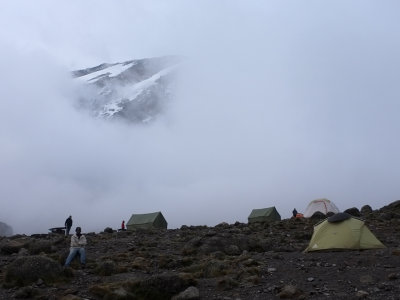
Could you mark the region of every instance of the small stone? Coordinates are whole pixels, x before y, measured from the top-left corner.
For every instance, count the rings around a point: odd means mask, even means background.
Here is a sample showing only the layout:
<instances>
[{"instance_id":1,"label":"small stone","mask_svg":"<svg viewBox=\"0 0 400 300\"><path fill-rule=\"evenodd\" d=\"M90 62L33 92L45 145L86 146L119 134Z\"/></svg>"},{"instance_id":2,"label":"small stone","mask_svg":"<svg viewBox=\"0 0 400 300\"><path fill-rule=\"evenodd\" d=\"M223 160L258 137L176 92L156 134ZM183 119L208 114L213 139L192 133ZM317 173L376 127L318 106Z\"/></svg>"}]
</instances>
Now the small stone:
<instances>
[{"instance_id":1,"label":"small stone","mask_svg":"<svg viewBox=\"0 0 400 300\"><path fill-rule=\"evenodd\" d=\"M356 297L359 298L366 298L369 294L368 292L361 290L360 290L356 292Z\"/></svg>"},{"instance_id":2,"label":"small stone","mask_svg":"<svg viewBox=\"0 0 400 300\"><path fill-rule=\"evenodd\" d=\"M293 298L296 294L300 294L301 292L296 286L290 285L285 285L282 289L280 293L278 293L278 296L281 298Z\"/></svg>"},{"instance_id":3,"label":"small stone","mask_svg":"<svg viewBox=\"0 0 400 300\"><path fill-rule=\"evenodd\" d=\"M274 272L278 269L274 268L270 267L272 268L268 268L267 271L270 272Z\"/></svg>"},{"instance_id":4,"label":"small stone","mask_svg":"<svg viewBox=\"0 0 400 300\"><path fill-rule=\"evenodd\" d=\"M25 248L21 248L18 253L18 256L25 256L29 255L29 251Z\"/></svg>"},{"instance_id":5,"label":"small stone","mask_svg":"<svg viewBox=\"0 0 400 300\"><path fill-rule=\"evenodd\" d=\"M373 277L369 275L364 275L360 277L360 282L363 283L373 283L374 281Z\"/></svg>"},{"instance_id":6,"label":"small stone","mask_svg":"<svg viewBox=\"0 0 400 300\"><path fill-rule=\"evenodd\" d=\"M391 273L388 275L388 279L393 280L400 278L399 277L397 273Z\"/></svg>"},{"instance_id":7,"label":"small stone","mask_svg":"<svg viewBox=\"0 0 400 300\"><path fill-rule=\"evenodd\" d=\"M73 295L78 293L78 290L74 289L68 289L64 291L64 295Z\"/></svg>"},{"instance_id":8,"label":"small stone","mask_svg":"<svg viewBox=\"0 0 400 300\"><path fill-rule=\"evenodd\" d=\"M117 297L121 297L122 298L127 296L128 294L128 292L122 287L117 288L119 289L114 290L113 294Z\"/></svg>"},{"instance_id":9,"label":"small stone","mask_svg":"<svg viewBox=\"0 0 400 300\"><path fill-rule=\"evenodd\" d=\"M312 277L308 277L307 280L309 282L313 282L314 280L314 278Z\"/></svg>"},{"instance_id":10,"label":"small stone","mask_svg":"<svg viewBox=\"0 0 400 300\"><path fill-rule=\"evenodd\" d=\"M187 300L191 299L192 300L199 299L200 295L199 296L199 291L196 287L192 286L190 286L185 290L172 298L174 300ZM229 299L231 299L230 297Z\"/></svg>"}]
</instances>

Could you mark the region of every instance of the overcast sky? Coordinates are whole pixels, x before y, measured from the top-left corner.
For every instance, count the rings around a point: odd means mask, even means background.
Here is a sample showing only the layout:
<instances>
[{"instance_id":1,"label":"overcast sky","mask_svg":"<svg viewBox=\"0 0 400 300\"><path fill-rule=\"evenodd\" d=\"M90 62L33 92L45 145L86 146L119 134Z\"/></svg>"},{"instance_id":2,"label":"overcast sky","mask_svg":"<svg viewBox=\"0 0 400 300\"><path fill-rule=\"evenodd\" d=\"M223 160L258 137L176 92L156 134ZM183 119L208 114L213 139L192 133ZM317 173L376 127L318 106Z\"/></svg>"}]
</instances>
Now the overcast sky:
<instances>
[{"instance_id":1,"label":"overcast sky","mask_svg":"<svg viewBox=\"0 0 400 300\"><path fill-rule=\"evenodd\" d=\"M0 220L12 226L15 233L47 232L48 228L62 225L69 214L73 216L74 226L82 226L83 231L100 231L108 226L116 228L133 213L162 211L171 229L186 225L215 225L221 222L245 222L252 209L276 206L283 218L289 217L293 208L303 212L310 200L326 197L343 210L368 204L377 209L400 198L399 184L400 172L399 112L400 106L400 25L398 1L163 1L82 1L6 0L0 2L0 178ZM78 88L68 72L76 69L90 67L106 62L116 62L171 54L184 55L189 63L178 85L177 96L165 116L150 127L137 127L91 119L72 107Z\"/></svg>"}]
</instances>

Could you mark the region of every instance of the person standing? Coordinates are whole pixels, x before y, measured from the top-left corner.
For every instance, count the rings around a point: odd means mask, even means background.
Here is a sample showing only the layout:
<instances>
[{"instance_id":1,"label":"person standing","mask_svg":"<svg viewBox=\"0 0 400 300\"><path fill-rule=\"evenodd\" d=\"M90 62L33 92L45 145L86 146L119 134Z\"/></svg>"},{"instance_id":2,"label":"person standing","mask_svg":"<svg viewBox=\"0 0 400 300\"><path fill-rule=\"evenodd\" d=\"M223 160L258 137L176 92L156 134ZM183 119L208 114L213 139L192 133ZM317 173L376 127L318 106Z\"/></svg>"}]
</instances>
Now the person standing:
<instances>
[{"instance_id":1,"label":"person standing","mask_svg":"<svg viewBox=\"0 0 400 300\"><path fill-rule=\"evenodd\" d=\"M84 268L86 263L86 258L85 247L87 243L86 237L82 234L81 233L81 227L76 227L75 234L71 236L70 252L67 258L64 266L68 268L70 264L77 254L79 253L80 257L80 260L82 268Z\"/></svg>"},{"instance_id":2,"label":"person standing","mask_svg":"<svg viewBox=\"0 0 400 300\"><path fill-rule=\"evenodd\" d=\"M123 231L127 230L125 228L125 222L123 219L121 226L121 230Z\"/></svg>"},{"instance_id":3,"label":"person standing","mask_svg":"<svg viewBox=\"0 0 400 300\"><path fill-rule=\"evenodd\" d=\"M66 220L65 223L65 227L66 231L65 232L65 236L68 236L73 223L71 214Z\"/></svg>"}]
</instances>

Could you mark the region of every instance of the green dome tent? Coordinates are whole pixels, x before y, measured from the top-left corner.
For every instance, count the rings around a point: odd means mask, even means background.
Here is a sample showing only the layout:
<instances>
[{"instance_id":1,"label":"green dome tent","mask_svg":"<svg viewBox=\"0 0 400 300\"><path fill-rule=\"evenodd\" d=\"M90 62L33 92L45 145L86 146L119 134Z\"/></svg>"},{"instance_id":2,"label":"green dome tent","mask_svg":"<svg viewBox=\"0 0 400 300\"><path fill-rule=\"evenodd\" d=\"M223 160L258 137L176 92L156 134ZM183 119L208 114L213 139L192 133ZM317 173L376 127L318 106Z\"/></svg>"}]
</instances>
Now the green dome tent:
<instances>
[{"instance_id":1,"label":"green dome tent","mask_svg":"<svg viewBox=\"0 0 400 300\"><path fill-rule=\"evenodd\" d=\"M275 207L268 207L270 208L257 209L253 209L251 213L248 218L248 223L263 222L276 221L280 221L281 217Z\"/></svg>"},{"instance_id":2,"label":"green dome tent","mask_svg":"<svg viewBox=\"0 0 400 300\"><path fill-rule=\"evenodd\" d=\"M153 212L155 213L139 214L132 214L126 226L128 230L133 230L139 228L143 228L147 229L156 228L167 229L167 223L164 217L161 212Z\"/></svg>"},{"instance_id":3,"label":"green dome tent","mask_svg":"<svg viewBox=\"0 0 400 300\"><path fill-rule=\"evenodd\" d=\"M345 213L338 213L314 226L314 231L308 247L303 251L306 252L333 249L373 249L386 248L374 235L367 227L364 222Z\"/></svg>"}]
</instances>

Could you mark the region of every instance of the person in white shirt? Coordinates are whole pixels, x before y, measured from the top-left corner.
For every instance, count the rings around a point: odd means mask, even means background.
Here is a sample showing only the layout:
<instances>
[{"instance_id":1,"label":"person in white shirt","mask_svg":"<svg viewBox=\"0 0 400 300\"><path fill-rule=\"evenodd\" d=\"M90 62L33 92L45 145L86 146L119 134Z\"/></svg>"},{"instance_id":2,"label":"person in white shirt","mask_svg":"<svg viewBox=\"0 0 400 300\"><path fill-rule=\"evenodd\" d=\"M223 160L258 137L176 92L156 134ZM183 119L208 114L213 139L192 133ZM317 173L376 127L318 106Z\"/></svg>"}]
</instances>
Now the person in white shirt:
<instances>
[{"instance_id":1,"label":"person in white shirt","mask_svg":"<svg viewBox=\"0 0 400 300\"><path fill-rule=\"evenodd\" d=\"M86 258L85 247L87 243L86 237L85 236L81 234L81 227L76 227L75 234L71 236L70 252L67 258L65 263L65 267L68 267L77 254L79 253L80 257L80 260L82 267L85 267L86 262Z\"/></svg>"}]
</instances>

